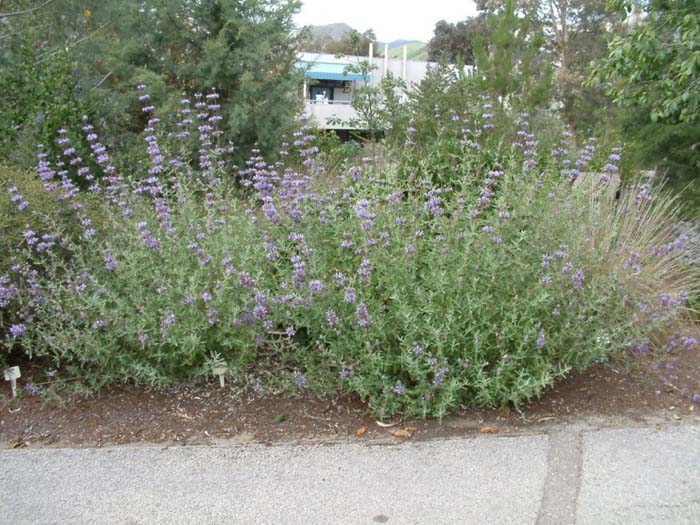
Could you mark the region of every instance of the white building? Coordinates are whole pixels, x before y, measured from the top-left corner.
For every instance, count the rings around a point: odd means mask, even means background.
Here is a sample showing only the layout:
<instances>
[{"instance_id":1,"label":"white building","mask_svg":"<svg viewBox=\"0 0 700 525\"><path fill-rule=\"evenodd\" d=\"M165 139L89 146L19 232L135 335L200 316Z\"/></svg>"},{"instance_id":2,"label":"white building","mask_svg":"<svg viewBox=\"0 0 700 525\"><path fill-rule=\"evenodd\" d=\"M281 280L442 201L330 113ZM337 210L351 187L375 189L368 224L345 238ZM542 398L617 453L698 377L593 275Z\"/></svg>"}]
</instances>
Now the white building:
<instances>
[{"instance_id":1,"label":"white building","mask_svg":"<svg viewBox=\"0 0 700 525\"><path fill-rule=\"evenodd\" d=\"M357 120L357 115L351 105L354 93L358 87L366 85L376 86L388 75L404 80L407 88L422 81L430 67L438 65L433 62L407 60L407 49L404 45L402 59L393 59L388 57L388 45L384 51L384 57L374 57L372 44L370 46L369 55L360 57L352 56L338 57L332 54L304 53L300 55L299 65L305 70L305 78L303 86L304 114L313 119L321 129L357 129L357 125L352 124L352 120ZM367 78L361 74L347 71L348 66L356 65L361 62L368 62L373 66ZM466 66L465 70L472 72L472 66Z\"/></svg>"}]
</instances>

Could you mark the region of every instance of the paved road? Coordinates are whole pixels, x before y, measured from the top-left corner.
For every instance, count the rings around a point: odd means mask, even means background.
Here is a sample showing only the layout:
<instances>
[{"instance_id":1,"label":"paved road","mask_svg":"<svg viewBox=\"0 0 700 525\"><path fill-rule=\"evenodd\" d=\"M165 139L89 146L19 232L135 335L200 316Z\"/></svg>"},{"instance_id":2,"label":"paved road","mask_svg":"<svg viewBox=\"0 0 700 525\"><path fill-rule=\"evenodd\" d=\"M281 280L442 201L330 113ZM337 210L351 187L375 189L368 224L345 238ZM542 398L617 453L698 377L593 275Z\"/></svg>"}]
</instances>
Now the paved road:
<instances>
[{"instance_id":1,"label":"paved road","mask_svg":"<svg viewBox=\"0 0 700 525\"><path fill-rule=\"evenodd\" d=\"M514 437L481 436L477 438L402 444L398 446L349 444L154 448L34 449L0 451L0 522L9 524L40 523L201 523L558 523L602 524L607 523L700 523L700 426L588 431L565 428L546 435Z\"/></svg>"}]
</instances>

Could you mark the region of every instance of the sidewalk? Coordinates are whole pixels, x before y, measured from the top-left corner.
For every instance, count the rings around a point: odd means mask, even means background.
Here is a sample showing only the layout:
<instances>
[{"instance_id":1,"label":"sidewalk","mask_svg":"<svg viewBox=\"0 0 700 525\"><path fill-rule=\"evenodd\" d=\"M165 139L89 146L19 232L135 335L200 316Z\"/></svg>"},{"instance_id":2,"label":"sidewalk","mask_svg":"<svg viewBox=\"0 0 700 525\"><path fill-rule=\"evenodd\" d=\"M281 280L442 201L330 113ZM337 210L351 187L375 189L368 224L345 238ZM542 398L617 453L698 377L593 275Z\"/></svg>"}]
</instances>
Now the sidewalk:
<instances>
[{"instance_id":1,"label":"sidewalk","mask_svg":"<svg viewBox=\"0 0 700 525\"><path fill-rule=\"evenodd\" d=\"M132 448L0 450L0 520L4 523L167 523L515 523L700 523L700 426L671 426L662 428L635 428L591 431L566 428L550 434L514 437L481 436L476 438L414 443L408 441L397 446L357 444L317 445L250 445L227 447Z\"/></svg>"}]
</instances>

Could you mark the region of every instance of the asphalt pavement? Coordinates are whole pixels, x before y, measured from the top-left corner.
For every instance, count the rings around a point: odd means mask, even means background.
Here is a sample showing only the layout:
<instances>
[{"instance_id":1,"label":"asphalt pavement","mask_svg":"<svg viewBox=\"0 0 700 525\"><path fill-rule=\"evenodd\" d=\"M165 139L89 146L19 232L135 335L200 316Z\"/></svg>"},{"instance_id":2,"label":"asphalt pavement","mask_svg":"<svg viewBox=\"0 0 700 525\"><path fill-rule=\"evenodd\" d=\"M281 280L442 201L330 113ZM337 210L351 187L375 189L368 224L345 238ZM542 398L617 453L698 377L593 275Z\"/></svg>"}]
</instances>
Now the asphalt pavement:
<instances>
[{"instance_id":1,"label":"asphalt pavement","mask_svg":"<svg viewBox=\"0 0 700 525\"><path fill-rule=\"evenodd\" d=\"M601 524L620 523L700 524L700 426L680 426L586 430L564 427L548 433L509 437L493 435L425 442L406 441L396 445L351 443L323 444L243 445L208 447L133 447L58 449L21 449L0 451L0 522L9 524L64 523L78 524L281 523L285 524L342 523L557 523Z\"/></svg>"}]
</instances>

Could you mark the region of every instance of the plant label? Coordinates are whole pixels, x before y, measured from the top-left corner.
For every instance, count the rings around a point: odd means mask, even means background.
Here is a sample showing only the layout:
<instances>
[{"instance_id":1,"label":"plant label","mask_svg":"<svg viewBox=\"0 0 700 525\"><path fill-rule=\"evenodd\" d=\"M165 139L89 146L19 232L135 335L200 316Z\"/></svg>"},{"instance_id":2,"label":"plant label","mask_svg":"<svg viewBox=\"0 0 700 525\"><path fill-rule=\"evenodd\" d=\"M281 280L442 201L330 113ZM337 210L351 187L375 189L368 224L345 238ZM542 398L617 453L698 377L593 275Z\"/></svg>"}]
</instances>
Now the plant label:
<instances>
[{"instance_id":1,"label":"plant label","mask_svg":"<svg viewBox=\"0 0 700 525\"><path fill-rule=\"evenodd\" d=\"M220 387L224 389L225 383L225 379L224 377L227 371L227 367L216 367L212 370L214 375L218 375L219 379Z\"/></svg>"},{"instance_id":2,"label":"plant label","mask_svg":"<svg viewBox=\"0 0 700 525\"><path fill-rule=\"evenodd\" d=\"M17 379L21 377L21 373L18 366L14 366L4 370L4 379L11 382L12 393L12 397L15 398L17 394Z\"/></svg>"}]
</instances>

